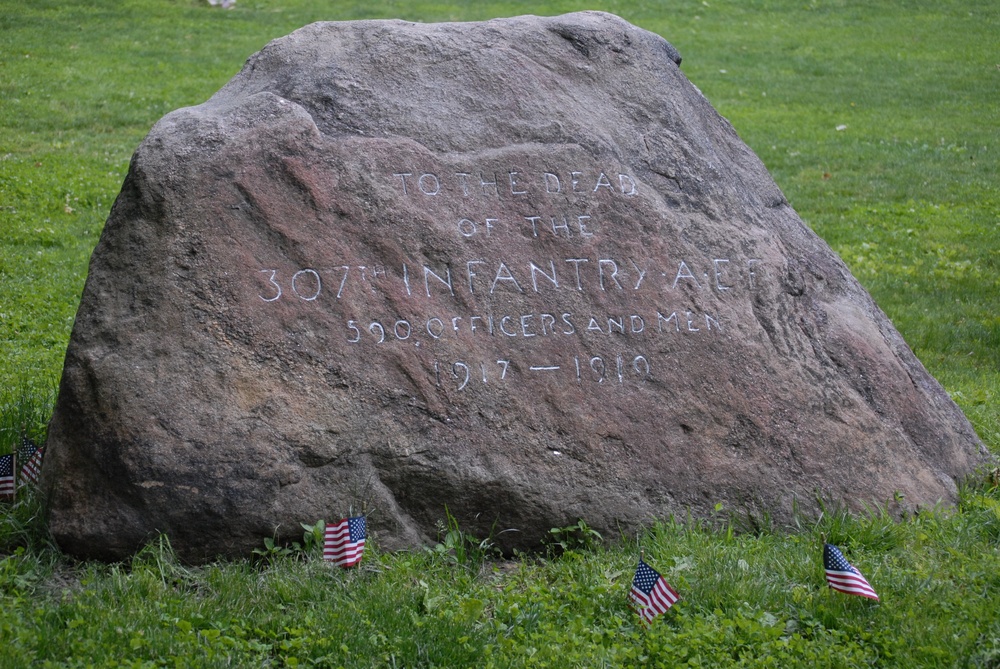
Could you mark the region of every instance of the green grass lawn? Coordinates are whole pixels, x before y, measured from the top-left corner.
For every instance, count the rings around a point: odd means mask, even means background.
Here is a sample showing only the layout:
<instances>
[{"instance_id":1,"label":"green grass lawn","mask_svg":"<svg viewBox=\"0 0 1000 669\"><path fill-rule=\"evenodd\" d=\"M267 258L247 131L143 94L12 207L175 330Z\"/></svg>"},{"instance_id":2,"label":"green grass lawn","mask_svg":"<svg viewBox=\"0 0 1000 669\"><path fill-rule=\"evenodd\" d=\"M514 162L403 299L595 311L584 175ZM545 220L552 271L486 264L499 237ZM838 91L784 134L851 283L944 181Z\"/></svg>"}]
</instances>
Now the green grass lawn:
<instances>
[{"instance_id":1,"label":"green grass lawn","mask_svg":"<svg viewBox=\"0 0 1000 669\"><path fill-rule=\"evenodd\" d=\"M800 216L842 256L924 363L964 410L988 447L1000 454L1000 23L996 1L679 0L674 2L333 2L325 0L240 0L232 11L195 0L0 0L0 453L11 450L22 424L37 438L43 437L89 258L138 142L165 112L206 100L267 42L315 20L384 18L439 22L603 8L666 37L683 55L682 69L764 161ZM152 546L127 566L67 562L48 544L36 499L0 507L0 667L336 666L619 666L1000 667L1000 496L997 479L985 479L967 489L958 510L931 509L901 520L884 508L857 519L832 512L776 533L765 520L724 508L710 525L663 520L642 541L649 559L681 593L683 601L646 631L624 605L636 558L635 545L579 534L569 550L502 562L456 528L437 552L382 554L374 544L359 571L331 570L311 552L195 569L179 566L166 545ZM883 597L879 604L827 591L819 559L822 533L841 544Z\"/></svg>"}]
</instances>

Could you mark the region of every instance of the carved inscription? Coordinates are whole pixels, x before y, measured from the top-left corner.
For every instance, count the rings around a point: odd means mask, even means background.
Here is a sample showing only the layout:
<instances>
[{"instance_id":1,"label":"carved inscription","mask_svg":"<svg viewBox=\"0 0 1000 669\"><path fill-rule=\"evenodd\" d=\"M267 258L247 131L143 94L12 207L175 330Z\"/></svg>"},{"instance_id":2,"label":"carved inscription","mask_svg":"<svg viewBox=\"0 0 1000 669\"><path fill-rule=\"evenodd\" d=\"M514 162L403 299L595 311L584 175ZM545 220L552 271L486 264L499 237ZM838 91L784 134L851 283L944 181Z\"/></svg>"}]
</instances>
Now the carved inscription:
<instances>
[{"instance_id":1,"label":"carved inscription","mask_svg":"<svg viewBox=\"0 0 1000 669\"><path fill-rule=\"evenodd\" d=\"M628 174L584 171L526 173L516 170L510 170L499 174L494 171L481 171L477 173L457 172L449 174L402 172L393 173L404 196L417 195L432 197L450 194L457 194L464 198L480 196L527 196L543 192L548 195L566 194L591 194L600 192L619 193L625 196L633 196L638 193L637 182Z\"/></svg>"},{"instance_id":2,"label":"carved inscription","mask_svg":"<svg viewBox=\"0 0 1000 669\"><path fill-rule=\"evenodd\" d=\"M455 390L530 378L612 385L646 382L654 378L656 363L642 346L652 338L718 335L728 327L718 312L695 305L714 304L726 296L756 290L761 279L761 259L722 254L630 257L593 252L603 236L614 235L614 226L586 208L587 199L602 197L626 202L639 194L639 182L630 175L613 171L525 172L513 169L498 173L494 171L440 173L400 170L385 175L401 198L418 203L447 198L449 202L481 204L522 199L525 203L561 199L551 210L517 215L456 215L447 226L469 249L468 256L434 263L415 260L394 265L349 263L309 267L265 267L257 269L259 301L269 304L291 300L331 308L351 298L377 296L405 313L343 313L341 335L346 345L385 347L492 339L501 352L505 341L523 342L588 340L588 347L562 347L567 354L508 357L486 360L432 358L434 385ZM477 241L506 237L519 244L548 240L545 251L527 260L481 253ZM566 307L569 295L610 293L621 307L597 313ZM466 304L493 304L492 297L531 298L532 308L517 310L489 307L470 311ZM599 342L619 339L636 348L632 352L591 355L571 351L599 350ZM568 247L564 254L552 254L552 241ZM426 312L429 297L436 306ZM648 306L628 308L633 301Z\"/></svg>"},{"instance_id":3,"label":"carved inscription","mask_svg":"<svg viewBox=\"0 0 1000 669\"><path fill-rule=\"evenodd\" d=\"M728 258L713 258L691 261L684 259L657 264L646 262L641 267L636 260L595 257L548 258L520 265L501 260L473 259L438 266L401 264L398 268L375 265L334 265L330 267L300 269L289 276L282 276L279 269L260 269L266 277L267 287L259 296L264 302L276 301L289 292L299 299L310 301L318 299L324 291L323 284L333 287L326 292L339 300L347 289L377 289L387 294L400 293L409 297L419 293L429 297L447 294L457 300L462 292L470 295L508 291L521 294L592 290L629 292L639 290L672 292L682 288L723 292L736 288L755 289L757 259L735 260Z\"/></svg>"}]
</instances>

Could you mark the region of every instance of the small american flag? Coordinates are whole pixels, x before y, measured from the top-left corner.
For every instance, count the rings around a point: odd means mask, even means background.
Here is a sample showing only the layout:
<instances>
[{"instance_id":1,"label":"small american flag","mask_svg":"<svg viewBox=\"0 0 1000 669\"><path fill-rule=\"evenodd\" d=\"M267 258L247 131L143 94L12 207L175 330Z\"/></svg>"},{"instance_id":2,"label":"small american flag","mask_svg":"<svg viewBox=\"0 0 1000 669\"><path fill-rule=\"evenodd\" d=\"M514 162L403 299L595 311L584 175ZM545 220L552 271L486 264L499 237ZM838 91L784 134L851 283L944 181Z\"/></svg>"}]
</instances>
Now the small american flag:
<instances>
[{"instance_id":1,"label":"small american flag","mask_svg":"<svg viewBox=\"0 0 1000 669\"><path fill-rule=\"evenodd\" d=\"M640 558L629 595L633 608L640 617L648 624L657 616L667 611L680 597L655 569L651 567Z\"/></svg>"},{"instance_id":2,"label":"small american flag","mask_svg":"<svg viewBox=\"0 0 1000 669\"><path fill-rule=\"evenodd\" d=\"M829 544L824 544L824 564L827 582L832 589L848 594L856 595L876 600L880 600L873 588L859 571L848 562L838 548Z\"/></svg>"},{"instance_id":3,"label":"small american flag","mask_svg":"<svg viewBox=\"0 0 1000 669\"><path fill-rule=\"evenodd\" d=\"M37 484L39 479L42 461L44 454L44 446L35 450L34 452L21 467L20 475L22 480L33 484Z\"/></svg>"},{"instance_id":4,"label":"small american flag","mask_svg":"<svg viewBox=\"0 0 1000 669\"><path fill-rule=\"evenodd\" d=\"M21 443L17 452L17 461L21 463L20 472L20 478L24 481L37 484L40 473L41 464L44 453L44 448L37 448L34 442L26 435L22 434Z\"/></svg>"},{"instance_id":5,"label":"small american flag","mask_svg":"<svg viewBox=\"0 0 1000 669\"><path fill-rule=\"evenodd\" d=\"M327 526L325 531L324 550L324 560L333 562L344 569L353 566L361 560L364 549L366 536L366 520L364 515L341 520L337 525Z\"/></svg>"},{"instance_id":6,"label":"small american flag","mask_svg":"<svg viewBox=\"0 0 1000 669\"><path fill-rule=\"evenodd\" d=\"M15 478L14 474L15 454L0 456L0 499L14 499L15 493Z\"/></svg>"}]
</instances>

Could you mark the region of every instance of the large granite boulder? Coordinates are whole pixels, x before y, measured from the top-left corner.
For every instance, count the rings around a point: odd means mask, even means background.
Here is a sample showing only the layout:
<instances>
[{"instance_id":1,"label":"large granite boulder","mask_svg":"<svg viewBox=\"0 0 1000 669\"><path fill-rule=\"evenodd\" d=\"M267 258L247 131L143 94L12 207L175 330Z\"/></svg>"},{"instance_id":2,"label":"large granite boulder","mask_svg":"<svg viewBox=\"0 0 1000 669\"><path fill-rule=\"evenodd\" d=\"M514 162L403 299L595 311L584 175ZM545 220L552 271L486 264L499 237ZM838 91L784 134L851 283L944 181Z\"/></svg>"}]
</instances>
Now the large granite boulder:
<instances>
[{"instance_id":1,"label":"large granite boulder","mask_svg":"<svg viewBox=\"0 0 1000 669\"><path fill-rule=\"evenodd\" d=\"M54 538L71 555L123 559L160 531L188 561L246 555L266 537L300 536L299 523L364 511L382 547L397 548L431 540L447 509L470 533L491 533L505 549L537 547L550 528L583 520L603 532L633 531L657 516L749 504L787 518L794 500L883 501L901 492L909 505L954 499L959 479L986 455L970 425L837 256L800 221L760 162L679 69L680 56L665 40L606 13L587 12L551 18L523 17L478 23L425 25L391 20L313 24L268 45L208 102L164 116L138 148L93 258L68 351L43 474Z\"/></svg>"}]
</instances>

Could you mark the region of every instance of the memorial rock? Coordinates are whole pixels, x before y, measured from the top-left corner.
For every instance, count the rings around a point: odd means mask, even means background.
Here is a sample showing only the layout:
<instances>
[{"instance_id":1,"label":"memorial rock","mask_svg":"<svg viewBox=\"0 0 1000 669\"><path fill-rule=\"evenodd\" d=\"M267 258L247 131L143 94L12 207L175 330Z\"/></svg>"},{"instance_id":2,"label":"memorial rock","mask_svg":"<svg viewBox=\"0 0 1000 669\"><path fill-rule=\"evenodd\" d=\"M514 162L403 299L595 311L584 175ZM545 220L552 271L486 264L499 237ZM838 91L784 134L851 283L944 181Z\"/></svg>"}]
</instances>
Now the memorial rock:
<instances>
[{"instance_id":1,"label":"memorial rock","mask_svg":"<svg viewBox=\"0 0 1000 669\"><path fill-rule=\"evenodd\" d=\"M586 12L551 18L523 17L478 23L423 25L394 20L312 24L264 47L208 102L165 115L139 146L94 254L66 358L43 474L53 537L71 555L123 559L160 532L187 561L247 555L267 537L301 537L300 523L364 512L379 544L388 550L432 541L447 512L469 533L492 536L502 549L538 547L549 529L582 520L611 536L635 531L658 517L750 505L780 519L817 497L851 506L901 495L908 505L954 500L956 485L986 454L968 422L833 251L801 222L758 159L680 70L680 55L662 38L606 13Z\"/></svg>"}]
</instances>

